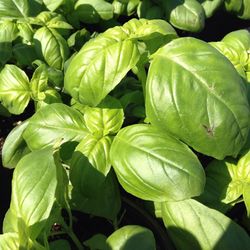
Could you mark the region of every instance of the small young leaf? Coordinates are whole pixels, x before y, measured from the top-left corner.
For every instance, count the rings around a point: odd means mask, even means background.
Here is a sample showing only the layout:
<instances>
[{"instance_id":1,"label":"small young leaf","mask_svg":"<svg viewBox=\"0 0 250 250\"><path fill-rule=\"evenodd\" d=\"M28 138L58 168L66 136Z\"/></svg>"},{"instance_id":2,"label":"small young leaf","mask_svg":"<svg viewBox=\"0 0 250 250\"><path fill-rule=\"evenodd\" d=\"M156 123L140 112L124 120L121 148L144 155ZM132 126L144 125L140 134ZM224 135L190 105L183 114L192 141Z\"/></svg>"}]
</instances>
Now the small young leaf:
<instances>
[{"instance_id":1,"label":"small young leaf","mask_svg":"<svg viewBox=\"0 0 250 250\"><path fill-rule=\"evenodd\" d=\"M0 100L4 106L8 109L10 113L17 114L21 114L24 110L28 104L30 99L30 91L29 80L25 72L19 68L17 66L13 65L6 64L4 68L2 70L0 74Z\"/></svg>"},{"instance_id":2,"label":"small young leaf","mask_svg":"<svg viewBox=\"0 0 250 250\"><path fill-rule=\"evenodd\" d=\"M144 227L135 225L127 225L117 230L112 234L108 237L107 241L106 241L109 247L108 249L111 250L122 250L120 249L127 250L156 250L156 246L154 236L151 230L148 229Z\"/></svg>"},{"instance_id":3,"label":"small young leaf","mask_svg":"<svg viewBox=\"0 0 250 250\"><path fill-rule=\"evenodd\" d=\"M98 106L99 107L92 107L86 108L84 114L84 118L86 126L93 134L98 132L103 134L103 136L110 134L114 134L118 132L122 125L124 117L124 115L122 107L119 101L111 96L107 96Z\"/></svg>"},{"instance_id":4,"label":"small young leaf","mask_svg":"<svg viewBox=\"0 0 250 250\"><path fill-rule=\"evenodd\" d=\"M93 167L97 169L98 171L106 176L110 170L111 166L110 160L109 158L110 150L113 139L111 136L105 136L100 138L95 136L91 134L88 134L79 144L76 148L75 150L76 152L80 152L86 156L89 160Z\"/></svg>"},{"instance_id":5,"label":"small young leaf","mask_svg":"<svg viewBox=\"0 0 250 250\"><path fill-rule=\"evenodd\" d=\"M23 136L26 142L30 149L34 150L47 147L54 144L57 139L63 139L64 142L69 141L79 141L85 137L88 133L88 132L84 124L83 118L80 112L63 104L55 103L46 106L38 110L29 120L29 124L24 132Z\"/></svg>"}]
</instances>

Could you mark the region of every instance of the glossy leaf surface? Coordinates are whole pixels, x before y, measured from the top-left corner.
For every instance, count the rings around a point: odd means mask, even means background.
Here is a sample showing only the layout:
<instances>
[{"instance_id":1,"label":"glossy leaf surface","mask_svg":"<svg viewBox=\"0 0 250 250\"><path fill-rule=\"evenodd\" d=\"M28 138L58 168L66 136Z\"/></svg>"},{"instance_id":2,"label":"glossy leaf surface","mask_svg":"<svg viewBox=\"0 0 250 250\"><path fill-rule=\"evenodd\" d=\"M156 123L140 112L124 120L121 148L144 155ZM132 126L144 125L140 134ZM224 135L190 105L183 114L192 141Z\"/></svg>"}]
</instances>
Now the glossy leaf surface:
<instances>
[{"instance_id":1,"label":"glossy leaf surface","mask_svg":"<svg viewBox=\"0 0 250 250\"><path fill-rule=\"evenodd\" d=\"M113 250L119 250L123 249L124 250L156 250L156 248L154 236L152 232L148 229L144 227L135 225L127 225L117 230L111 235L108 238L106 242L109 247L108 249Z\"/></svg>"},{"instance_id":2,"label":"glossy leaf surface","mask_svg":"<svg viewBox=\"0 0 250 250\"><path fill-rule=\"evenodd\" d=\"M193 199L176 202L167 202L162 204L162 214L164 223L169 233L177 248L181 250L206 249L214 249L218 250L231 249L242 249L247 250L250 246L250 239L247 233L239 225L221 213L213 209L211 209L194 200Z\"/></svg>"},{"instance_id":3,"label":"glossy leaf surface","mask_svg":"<svg viewBox=\"0 0 250 250\"><path fill-rule=\"evenodd\" d=\"M10 168L14 168L19 161L23 156L29 152L29 151L25 142L22 136L23 132L26 128L28 124L27 120L16 127L10 132L5 140L2 150L2 162L4 167Z\"/></svg>"},{"instance_id":4,"label":"glossy leaf surface","mask_svg":"<svg viewBox=\"0 0 250 250\"><path fill-rule=\"evenodd\" d=\"M140 124L127 127L121 130L116 136L111 147L110 158L120 183L126 191L142 199L156 201L180 200L199 195L203 190L205 179L203 169L197 158L187 146L169 135L160 131L149 125L138 125Z\"/></svg>"},{"instance_id":5,"label":"glossy leaf surface","mask_svg":"<svg viewBox=\"0 0 250 250\"><path fill-rule=\"evenodd\" d=\"M95 133L100 133L104 135L113 134L117 133L121 127L123 123L124 117L124 113L121 105L119 101L114 98L108 96L97 106L99 107L86 107L84 113L84 118L86 126L90 132Z\"/></svg>"},{"instance_id":6,"label":"glossy leaf surface","mask_svg":"<svg viewBox=\"0 0 250 250\"><path fill-rule=\"evenodd\" d=\"M35 48L37 52L41 59L44 59L48 65L56 69L62 70L65 62L69 55L69 51L66 40L54 29L45 26L37 30L34 36Z\"/></svg>"},{"instance_id":7,"label":"glossy leaf surface","mask_svg":"<svg viewBox=\"0 0 250 250\"><path fill-rule=\"evenodd\" d=\"M26 142L30 149L34 150L46 147L55 143L58 139L62 139L64 141L79 141L86 136L88 132L84 125L84 121L82 115L77 111L63 104L56 103L44 107L34 114L32 118L29 120L29 124L25 131L23 135Z\"/></svg>"},{"instance_id":8,"label":"glossy leaf surface","mask_svg":"<svg viewBox=\"0 0 250 250\"><path fill-rule=\"evenodd\" d=\"M103 98L117 85L132 67L134 67L139 59L139 52L134 42L125 38L129 36L119 27L114 27L112 35L106 35L104 33L86 43L77 55L72 60L66 72L65 79L65 87L72 97L81 103L86 104L91 106L95 106L100 103Z\"/></svg>"},{"instance_id":9,"label":"glossy leaf surface","mask_svg":"<svg viewBox=\"0 0 250 250\"><path fill-rule=\"evenodd\" d=\"M165 8L166 15L170 23L175 27L180 29L189 31L193 32L197 32L201 31L204 27L205 18L205 14L204 10L201 5L197 1L193 0L171 0L169 1L162 1L163 4Z\"/></svg>"},{"instance_id":10,"label":"glossy leaf surface","mask_svg":"<svg viewBox=\"0 0 250 250\"><path fill-rule=\"evenodd\" d=\"M25 230L31 239L35 239L39 234L45 225L46 220L49 216L55 200L55 194L57 185L56 166L54 160L53 153L51 148L47 148L42 150L33 152L23 157L16 167L13 175L12 188L12 193L10 209L25 226L22 230Z\"/></svg>"},{"instance_id":11,"label":"glossy leaf surface","mask_svg":"<svg viewBox=\"0 0 250 250\"><path fill-rule=\"evenodd\" d=\"M242 80L237 72L229 61L215 49L208 44L195 38L180 38L172 41L157 51L150 66L147 82L146 93L146 112L149 120L153 125L170 132L192 147L197 151L216 158L221 159L228 155L236 156L244 145L246 141L249 129L249 107L246 95L246 90Z\"/></svg>"}]
</instances>

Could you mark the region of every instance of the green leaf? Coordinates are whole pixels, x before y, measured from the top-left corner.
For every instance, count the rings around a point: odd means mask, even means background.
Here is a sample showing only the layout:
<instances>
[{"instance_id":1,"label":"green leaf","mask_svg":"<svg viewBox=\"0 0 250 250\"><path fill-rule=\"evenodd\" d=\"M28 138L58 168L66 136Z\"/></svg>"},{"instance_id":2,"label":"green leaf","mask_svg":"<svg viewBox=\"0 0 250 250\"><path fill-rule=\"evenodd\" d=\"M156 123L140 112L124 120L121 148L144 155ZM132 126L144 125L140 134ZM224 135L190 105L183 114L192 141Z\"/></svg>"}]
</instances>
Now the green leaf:
<instances>
[{"instance_id":1,"label":"green leaf","mask_svg":"<svg viewBox=\"0 0 250 250\"><path fill-rule=\"evenodd\" d=\"M0 0L0 18L5 17L12 17L16 18L23 17L27 17L29 12L29 4L27 0Z\"/></svg>"},{"instance_id":2,"label":"green leaf","mask_svg":"<svg viewBox=\"0 0 250 250\"><path fill-rule=\"evenodd\" d=\"M110 158L120 183L126 191L142 199L163 202L161 201L181 200L200 195L203 191L205 181L205 177L203 169L198 159L187 146L173 137L149 125L136 124L122 129L116 136L111 147Z\"/></svg>"},{"instance_id":3,"label":"green leaf","mask_svg":"<svg viewBox=\"0 0 250 250\"><path fill-rule=\"evenodd\" d=\"M156 246L154 236L151 230L148 229L144 227L135 225L127 225L117 230L112 234L108 237L107 241L106 241L109 247L108 249L113 250L156 250Z\"/></svg>"},{"instance_id":4,"label":"green leaf","mask_svg":"<svg viewBox=\"0 0 250 250\"><path fill-rule=\"evenodd\" d=\"M2 163L4 167L10 168L14 168L22 157L29 152L29 151L25 142L22 136L23 132L26 128L29 123L27 119L25 122L23 122L12 130L8 135L4 143L2 150Z\"/></svg>"},{"instance_id":5,"label":"green leaf","mask_svg":"<svg viewBox=\"0 0 250 250\"><path fill-rule=\"evenodd\" d=\"M241 59L243 55L243 53L245 53L245 57L248 57L247 51L245 51L245 50L240 53L232 46L231 45L224 42L211 42L210 45L212 45L214 47L230 60L233 65L240 75L244 78L246 78L245 67L244 67L245 65L241 63Z\"/></svg>"},{"instance_id":6,"label":"green leaf","mask_svg":"<svg viewBox=\"0 0 250 250\"><path fill-rule=\"evenodd\" d=\"M0 59L0 63L3 65L11 58L12 54L12 41L15 40L18 34L18 31L15 23L11 21L7 20L6 20L1 23L0 24L0 55L1 55Z\"/></svg>"},{"instance_id":7,"label":"green leaf","mask_svg":"<svg viewBox=\"0 0 250 250\"><path fill-rule=\"evenodd\" d=\"M98 106L99 107L86 107L84 114L84 118L86 126L90 132L95 133L100 133L104 136L110 134L116 134L120 129L123 123L124 117L124 115L122 107L119 101L111 96L107 96Z\"/></svg>"},{"instance_id":8,"label":"green leaf","mask_svg":"<svg viewBox=\"0 0 250 250\"><path fill-rule=\"evenodd\" d=\"M106 20L110 20L113 16L113 8L112 4L108 3L107 1L101 0L78 0L75 5L75 13L79 19L81 21L85 23L98 23L101 19Z\"/></svg>"},{"instance_id":9,"label":"green leaf","mask_svg":"<svg viewBox=\"0 0 250 250\"><path fill-rule=\"evenodd\" d=\"M17 233L4 233L6 234L1 234L0 237L0 248L6 250L16 250L21 249L20 247L18 235Z\"/></svg>"},{"instance_id":10,"label":"green leaf","mask_svg":"<svg viewBox=\"0 0 250 250\"><path fill-rule=\"evenodd\" d=\"M217 10L222 4L225 1L221 0L198 0L198 1L202 6L204 9L206 17L207 18L211 17Z\"/></svg>"},{"instance_id":11,"label":"green leaf","mask_svg":"<svg viewBox=\"0 0 250 250\"><path fill-rule=\"evenodd\" d=\"M36 104L36 110L38 110L44 107L49 104L56 103L62 103L61 97L59 93L54 89L48 88L50 89L45 90L43 94L44 94L45 98L43 100L39 100Z\"/></svg>"},{"instance_id":12,"label":"green leaf","mask_svg":"<svg viewBox=\"0 0 250 250\"><path fill-rule=\"evenodd\" d=\"M73 29L73 27L68 23L67 22L65 18L60 14L47 11L42 11L35 19L35 21L44 26L47 26L48 28L61 29Z\"/></svg>"},{"instance_id":13,"label":"green leaf","mask_svg":"<svg viewBox=\"0 0 250 250\"><path fill-rule=\"evenodd\" d=\"M2 70L0 74L0 100L4 106L8 109L10 113L15 114L21 114L24 110L28 104L30 99L30 91L29 80L27 76L24 71L17 67L18 66L6 64L4 68Z\"/></svg>"},{"instance_id":14,"label":"green leaf","mask_svg":"<svg viewBox=\"0 0 250 250\"><path fill-rule=\"evenodd\" d=\"M67 250L71 250L71 248L70 243L66 240L62 239L60 240L56 240L49 243L50 248L48 249L52 250L56 250L60 249Z\"/></svg>"},{"instance_id":15,"label":"green leaf","mask_svg":"<svg viewBox=\"0 0 250 250\"><path fill-rule=\"evenodd\" d=\"M61 5L66 1L64 0L52 0L54 1L47 0L43 0L44 3L47 8L52 12L56 10Z\"/></svg>"},{"instance_id":16,"label":"green leaf","mask_svg":"<svg viewBox=\"0 0 250 250\"><path fill-rule=\"evenodd\" d=\"M76 151L81 153L85 155L93 166L95 168L100 172L106 176L110 170L111 166L110 160L109 158L110 150L113 138L110 136L98 137L94 136L91 134L89 134L82 140L76 148Z\"/></svg>"},{"instance_id":17,"label":"green leaf","mask_svg":"<svg viewBox=\"0 0 250 250\"><path fill-rule=\"evenodd\" d=\"M57 184L57 179L56 166L54 160L52 147L33 152L23 157L19 162L14 171L12 183L12 193L10 209L12 213L16 215L19 221L20 221L18 225L19 234L23 232L19 230L24 230L31 239L36 239L36 238L44 227L49 216L53 205L54 204ZM20 227L24 225L24 229Z\"/></svg>"},{"instance_id":18,"label":"green leaf","mask_svg":"<svg viewBox=\"0 0 250 250\"><path fill-rule=\"evenodd\" d=\"M22 43L19 43L13 46L13 53L15 58L17 62L16 64L23 68L23 67L27 66L31 66L33 61L37 59L36 52L34 46L35 45L30 45Z\"/></svg>"},{"instance_id":19,"label":"green leaf","mask_svg":"<svg viewBox=\"0 0 250 250\"><path fill-rule=\"evenodd\" d=\"M43 64L36 68L36 69L33 74L32 78L30 82L32 94L32 99L38 101L42 101L44 100L46 96L44 92L48 89L48 74L46 66Z\"/></svg>"},{"instance_id":20,"label":"green leaf","mask_svg":"<svg viewBox=\"0 0 250 250\"><path fill-rule=\"evenodd\" d=\"M250 216L250 183L245 183L244 187L243 188L243 196L244 202L247 210L247 214L249 218Z\"/></svg>"},{"instance_id":21,"label":"green leaf","mask_svg":"<svg viewBox=\"0 0 250 250\"><path fill-rule=\"evenodd\" d=\"M3 226L2 230L4 234L7 233L18 232L18 219L16 214L11 211L11 209L8 209L5 215L3 222Z\"/></svg>"},{"instance_id":22,"label":"green leaf","mask_svg":"<svg viewBox=\"0 0 250 250\"><path fill-rule=\"evenodd\" d=\"M247 250L250 246L250 239L246 232L239 225L221 213L213 209L211 209L194 200L193 199L176 202L168 202L162 203L162 210L163 220L170 236L175 244L176 248L181 250L206 249L214 249L218 250L231 249L242 249Z\"/></svg>"},{"instance_id":23,"label":"green leaf","mask_svg":"<svg viewBox=\"0 0 250 250\"><path fill-rule=\"evenodd\" d=\"M95 234L95 235L91 237L91 238L84 242L84 245L88 247L91 250L99 250L97 249L105 250L109 250L108 246L106 242L107 237L105 235L101 234Z\"/></svg>"},{"instance_id":24,"label":"green leaf","mask_svg":"<svg viewBox=\"0 0 250 250\"><path fill-rule=\"evenodd\" d=\"M83 154L76 150L72 158L70 173L70 180L72 184L73 188L71 194L72 199L71 201L71 205L73 209L94 215L104 217L111 220L115 220L120 208L121 203L118 185L111 170L106 177L99 171L90 164L88 159Z\"/></svg>"},{"instance_id":25,"label":"green leaf","mask_svg":"<svg viewBox=\"0 0 250 250\"><path fill-rule=\"evenodd\" d=\"M195 38L180 38L174 40L158 50L154 55L149 70L146 87L146 111L149 121L154 125L173 134L178 138L199 152L213 157L219 159L223 159L227 156L236 156L244 145L246 141L249 129L249 123L250 111L247 99L245 85L241 78L230 62L214 48L208 44Z\"/></svg>"},{"instance_id":26,"label":"green leaf","mask_svg":"<svg viewBox=\"0 0 250 250\"><path fill-rule=\"evenodd\" d=\"M90 38L90 32L84 28L82 29L77 31L70 36L67 41L69 47L73 47L77 50L81 50L80 49Z\"/></svg>"},{"instance_id":27,"label":"green leaf","mask_svg":"<svg viewBox=\"0 0 250 250\"><path fill-rule=\"evenodd\" d=\"M63 69L64 64L67 59L69 55L69 49L66 41L55 29L49 28L45 26L37 30L34 36L35 50L36 48L37 53L40 57L40 59L44 59L48 65L56 69L61 70Z\"/></svg>"},{"instance_id":28,"label":"green leaf","mask_svg":"<svg viewBox=\"0 0 250 250\"><path fill-rule=\"evenodd\" d=\"M85 137L88 133L88 132L84 125L84 121L81 113L63 104L56 103L45 106L44 108L38 110L29 120L29 124L24 132L23 136L27 144L31 150L34 150L47 147L54 144L58 140L62 138L64 142L69 141L79 141Z\"/></svg>"},{"instance_id":29,"label":"green leaf","mask_svg":"<svg viewBox=\"0 0 250 250\"><path fill-rule=\"evenodd\" d=\"M26 43L31 44L33 37L34 33L34 29L32 27L30 23L26 22L17 22L17 24L16 24L19 31L19 35L22 39L24 43ZM20 43L19 45L21 45Z\"/></svg>"},{"instance_id":30,"label":"green leaf","mask_svg":"<svg viewBox=\"0 0 250 250\"><path fill-rule=\"evenodd\" d=\"M165 8L165 12L167 19L174 27L184 30L192 32L197 32L201 31L204 27L205 21L205 14L204 10L201 5L197 1L193 0L172 0L166 1L162 0L162 4L163 4Z\"/></svg>"},{"instance_id":31,"label":"green leaf","mask_svg":"<svg viewBox=\"0 0 250 250\"><path fill-rule=\"evenodd\" d=\"M69 65L65 75L65 88L75 100L83 104L94 106L98 105L107 95L110 91L114 89L124 77L130 69L134 67L138 61L140 55L136 45L133 41L127 39L129 35L120 27L108 29L107 34L105 32L85 44L80 51L72 60Z\"/></svg>"}]
</instances>

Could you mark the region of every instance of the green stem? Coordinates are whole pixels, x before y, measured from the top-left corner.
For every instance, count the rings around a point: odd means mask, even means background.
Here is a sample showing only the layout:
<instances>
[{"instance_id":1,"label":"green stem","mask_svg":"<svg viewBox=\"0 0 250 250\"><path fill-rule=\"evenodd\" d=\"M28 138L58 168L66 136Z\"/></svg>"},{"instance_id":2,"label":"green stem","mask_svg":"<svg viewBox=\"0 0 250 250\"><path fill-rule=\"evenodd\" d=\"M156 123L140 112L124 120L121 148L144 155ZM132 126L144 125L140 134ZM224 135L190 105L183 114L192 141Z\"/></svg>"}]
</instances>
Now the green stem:
<instances>
[{"instance_id":1,"label":"green stem","mask_svg":"<svg viewBox=\"0 0 250 250\"><path fill-rule=\"evenodd\" d=\"M76 246L78 250L84 250L84 247L74 233L69 226L65 223L62 224L64 229L65 229L65 231L69 236L72 240Z\"/></svg>"}]
</instances>

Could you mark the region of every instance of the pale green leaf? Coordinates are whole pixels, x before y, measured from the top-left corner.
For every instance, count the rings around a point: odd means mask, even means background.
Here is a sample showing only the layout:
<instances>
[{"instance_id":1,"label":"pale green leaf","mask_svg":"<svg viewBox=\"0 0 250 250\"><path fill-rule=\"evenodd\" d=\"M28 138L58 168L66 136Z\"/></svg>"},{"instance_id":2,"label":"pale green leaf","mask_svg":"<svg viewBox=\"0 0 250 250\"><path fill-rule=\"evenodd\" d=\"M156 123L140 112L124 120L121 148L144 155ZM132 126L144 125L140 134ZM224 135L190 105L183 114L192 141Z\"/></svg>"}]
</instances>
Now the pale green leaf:
<instances>
[{"instance_id":1,"label":"pale green leaf","mask_svg":"<svg viewBox=\"0 0 250 250\"><path fill-rule=\"evenodd\" d=\"M119 101L111 96L107 96L98 106L99 107L86 107L84 113L84 118L86 126L90 132L95 133L100 133L104 136L110 134L114 134L118 132L121 127L123 123L124 117L124 113L121 105Z\"/></svg>"},{"instance_id":2,"label":"pale green leaf","mask_svg":"<svg viewBox=\"0 0 250 250\"><path fill-rule=\"evenodd\" d=\"M80 112L63 104L56 103L45 106L44 108L40 109L30 118L28 127L25 130L23 135L26 142L30 149L34 150L46 147L54 144L57 140L62 139L64 142L69 141L79 141L85 137L88 133L88 132L84 124L83 118Z\"/></svg>"},{"instance_id":3,"label":"pale green leaf","mask_svg":"<svg viewBox=\"0 0 250 250\"><path fill-rule=\"evenodd\" d=\"M113 138L111 136L97 137L91 134L89 134L82 140L76 148L75 151L83 154L87 157L88 157L89 161L93 166L95 168L101 173L106 176L110 170L111 166L110 160L109 158L110 150Z\"/></svg>"},{"instance_id":4,"label":"pale green leaf","mask_svg":"<svg viewBox=\"0 0 250 250\"><path fill-rule=\"evenodd\" d=\"M191 199L177 202L168 202L162 203L162 210L163 220L169 234L178 250L191 250L198 249L207 250L214 249L219 250L232 249L238 249L247 250L250 246L250 239L247 233L237 224L232 220L221 213L213 209L211 209L196 201Z\"/></svg>"},{"instance_id":5,"label":"pale green leaf","mask_svg":"<svg viewBox=\"0 0 250 250\"><path fill-rule=\"evenodd\" d=\"M191 38L179 38L172 41L160 49L153 55L153 59L150 66L146 86L146 111L149 121L154 125L173 134L197 151L218 159L223 159L227 156L236 156L244 145L248 137L250 111L246 93L245 85L240 76L228 59L210 45L200 40Z\"/></svg>"},{"instance_id":6,"label":"pale green leaf","mask_svg":"<svg viewBox=\"0 0 250 250\"><path fill-rule=\"evenodd\" d=\"M21 114L24 110L28 104L30 99L30 91L29 80L25 72L16 66L14 65L6 64L4 68L2 70L0 74L0 100L4 106L8 109L10 113L17 114Z\"/></svg>"},{"instance_id":7,"label":"pale green leaf","mask_svg":"<svg viewBox=\"0 0 250 250\"><path fill-rule=\"evenodd\" d=\"M12 213L16 215L18 219L18 231L22 230L26 231L26 234L32 239L36 239L36 238L44 227L49 216L53 205L55 201L55 197L57 184L57 173L56 166L54 162L53 151L52 147L41 150L32 152L22 158L16 167L13 175L11 203L10 208ZM20 228L22 224L25 228Z\"/></svg>"},{"instance_id":8,"label":"pale green leaf","mask_svg":"<svg viewBox=\"0 0 250 250\"><path fill-rule=\"evenodd\" d=\"M114 27L116 28L109 29L107 34L104 33L91 40L85 44L77 55L73 58L68 67L65 76L65 88L75 100L83 104L94 106L98 105L115 86L122 80L129 70L135 66L139 59L140 54L136 45L133 41L128 40L128 34L120 27Z\"/></svg>"},{"instance_id":9,"label":"pale green leaf","mask_svg":"<svg viewBox=\"0 0 250 250\"><path fill-rule=\"evenodd\" d=\"M34 38L35 48L37 52L41 59L44 59L48 65L56 69L61 70L63 69L64 64L67 59L69 55L69 49L66 41L55 29L49 28L45 26L37 30L35 34L34 33Z\"/></svg>"},{"instance_id":10,"label":"pale green leaf","mask_svg":"<svg viewBox=\"0 0 250 250\"><path fill-rule=\"evenodd\" d=\"M126 191L142 199L161 202L172 200L181 200L200 195L203 191L205 181L205 177L203 169L199 161L193 152L184 144L175 138L149 125L137 124L122 129L115 137L111 147L110 156L111 163L116 173L120 183Z\"/></svg>"},{"instance_id":11,"label":"pale green leaf","mask_svg":"<svg viewBox=\"0 0 250 250\"><path fill-rule=\"evenodd\" d=\"M154 236L151 230L148 229L144 227L136 225L129 225L121 227L117 230L107 238L106 242L109 247L108 249L111 250L156 250L156 246Z\"/></svg>"},{"instance_id":12,"label":"pale green leaf","mask_svg":"<svg viewBox=\"0 0 250 250\"><path fill-rule=\"evenodd\" d=\"M3 17L12 17L16 18L23 17L27 17L29 13L29 5L28 0L0 0L0 18Z\"/></svg>"},{"instance_id":13,"label":"pale green leaf","mask_svg":"<svg viewBox=\"0 0 250 250\"><path fill-rule=\"evenodd\" d=\"M4 167L10 168L14 168L22 157L29 152L29 150L22 136L23 132L26 128L28 124L28 120L24 121L26 122L23 122L12 130L8 135L4 143L2 150L2 163Z\"/></svg>"}]
</instances>

